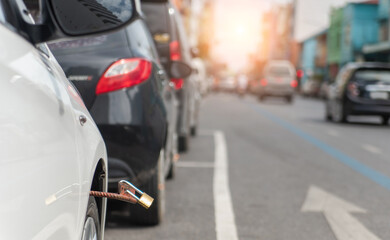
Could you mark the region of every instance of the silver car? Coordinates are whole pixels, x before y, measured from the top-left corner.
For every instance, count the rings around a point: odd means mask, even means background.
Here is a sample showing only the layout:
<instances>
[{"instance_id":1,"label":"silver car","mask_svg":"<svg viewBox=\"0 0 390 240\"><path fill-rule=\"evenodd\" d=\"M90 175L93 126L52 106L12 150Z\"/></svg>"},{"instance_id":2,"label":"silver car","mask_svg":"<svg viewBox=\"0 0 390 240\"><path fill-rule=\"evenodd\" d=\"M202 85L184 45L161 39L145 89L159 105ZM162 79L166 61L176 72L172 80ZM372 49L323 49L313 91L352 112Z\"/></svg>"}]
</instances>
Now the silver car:
<instances>
[{"instance_id":1,"label":"silver car","mask_svg":"<svg viewBox=\"0 0 390 240\"><path fill-rule=\"evenodd\" d=\"M294 93L294 89L297 87L298 83L296 79L296 72L294 66L288 61L270 61L264 68L263 73L263 77L260 82L257 92L258 97L261 102L265 97L272 96L281 97L285 98L288 102L292 102Z\"/></svg>"}]
</instances>

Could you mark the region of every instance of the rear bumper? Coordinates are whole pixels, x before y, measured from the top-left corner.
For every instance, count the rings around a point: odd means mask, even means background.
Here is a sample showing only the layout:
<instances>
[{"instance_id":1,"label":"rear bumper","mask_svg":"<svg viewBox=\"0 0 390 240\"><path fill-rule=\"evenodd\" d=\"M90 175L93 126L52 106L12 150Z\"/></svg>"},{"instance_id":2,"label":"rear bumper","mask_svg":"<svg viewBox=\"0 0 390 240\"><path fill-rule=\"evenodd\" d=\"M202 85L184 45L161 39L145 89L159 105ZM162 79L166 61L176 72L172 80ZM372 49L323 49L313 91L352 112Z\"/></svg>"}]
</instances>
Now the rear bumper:
<instances>
[{"instance_id":1,"label":"rear bumper","mask_svg":"<svg viewBox=\"0 0 390 240\"><path fill-rule=\"evenodd\" d=\"M292 87L286 86L269 86L265 87L260 87L259 90L259 95L266 96L290 96L294 94L294 90Z\"/></svg>"},{"instance_id":2,"label":"rear bumper","mask_svg":"<svg viewBox=\"0 0 390 240\"><path fill-rule=\"evenodd\" d=\"M348 114L353 115L377 115L381 116L382 115L386 115L390 116L390 104L383 104L383 102L369 101L363 101L349 98L346 105Z\"/></svg>"}]
</instances>

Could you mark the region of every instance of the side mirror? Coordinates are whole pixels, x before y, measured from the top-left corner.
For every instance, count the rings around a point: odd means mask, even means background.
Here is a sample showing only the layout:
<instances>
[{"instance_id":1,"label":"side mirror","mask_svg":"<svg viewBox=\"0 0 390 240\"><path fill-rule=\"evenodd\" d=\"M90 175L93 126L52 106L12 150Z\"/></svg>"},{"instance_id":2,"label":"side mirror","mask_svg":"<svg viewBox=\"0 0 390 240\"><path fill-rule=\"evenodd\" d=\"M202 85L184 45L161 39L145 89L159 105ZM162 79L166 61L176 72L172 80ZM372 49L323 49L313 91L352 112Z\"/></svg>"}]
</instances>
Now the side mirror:
<instances>
[{"instance_id":1,"label":"side mirror","mask_svg":"<svg viewBox=\"0 0 390 240\"><path fill-rule=\"evenodd\" d=\"M191 67L185 63L180 61L173 61L170 66L170 76L173 78L182 79L180 78L185 78L191 75L192 71L193 71Z\"/></svg>"},{"instance_id":2,"label":"side mirror","mask_svg":"<svg viewBox=\"0 0 390 240\"><path fill-rule=\"evenodd\" d=\"M19 29L25 32L30 39L34 44L70 37L80 37L113 31L126 25L133 21L135 17L139 15L139 0L41 0L41 20L39 24L32 24L26 21L20 23ZM24 12L19 12L19 16L22 20ZM17 4L13 4L14 9L18 8ZM10 1L11 3L18 1Z\"/></svg>"}]
</instances>

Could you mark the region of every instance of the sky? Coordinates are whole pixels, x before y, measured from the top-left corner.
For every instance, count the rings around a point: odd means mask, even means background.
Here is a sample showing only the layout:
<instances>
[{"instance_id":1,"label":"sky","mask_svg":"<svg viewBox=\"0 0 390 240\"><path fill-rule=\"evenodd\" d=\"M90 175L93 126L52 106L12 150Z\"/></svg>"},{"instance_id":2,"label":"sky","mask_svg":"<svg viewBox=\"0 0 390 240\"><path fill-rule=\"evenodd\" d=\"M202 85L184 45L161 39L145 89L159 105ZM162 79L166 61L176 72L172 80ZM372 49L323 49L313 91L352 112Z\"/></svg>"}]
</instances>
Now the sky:
<instances>
[{"instance_id":1,"label":"sky","mask_svg":"<svg viewBox=\"0 0 390 240\"><path fill-rule=\"evenodd\" d=\"M249 54L257 48L258 43L261 39L261 19L262 13L270 8L274 4L291 2L291 0L215 0L215 21L216 39L214 45L213 55L215 58L228 63L230 68L236 71L244 68ZM340 6L349 0L297 0L298 6L296 24L297 27L295 35L296 40L300 41L326 28L329 22L329 15L331 6Z\"/></svg>"},{"instance_id":2,"label":"sky","mask_svg":"<svg viewBox=\"0 0 390 240\"><path fill-rule=\"evenodd\" d=\"M261 27L260 25L262 12L269 8L273 2L284 3L290 0L220 0L216 0L215 9L215 17L216 41L214 44L214 56L222 61L226 61L233 70L240 70L246 65L246 61L249 53L253 52L256 48L261 36L260 33Z\"/></svg>"}]
</instances>

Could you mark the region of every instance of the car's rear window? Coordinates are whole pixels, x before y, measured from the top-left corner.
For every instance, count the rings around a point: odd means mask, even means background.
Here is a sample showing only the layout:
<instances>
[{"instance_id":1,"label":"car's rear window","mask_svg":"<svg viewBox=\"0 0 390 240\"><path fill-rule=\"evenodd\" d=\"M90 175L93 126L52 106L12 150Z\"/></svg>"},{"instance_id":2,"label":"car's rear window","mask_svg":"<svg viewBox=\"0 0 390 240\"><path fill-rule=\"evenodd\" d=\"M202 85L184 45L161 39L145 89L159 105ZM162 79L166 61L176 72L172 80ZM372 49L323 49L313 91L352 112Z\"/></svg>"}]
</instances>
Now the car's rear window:
<instances>
[{"instance_id":1,"label":"car's rear window","mask_svg":"<svg viewBox=\"0 0 390 240\"><path fill-rule=\"evenodd\" d=\"M146 21L149 28L152 34L159 33L170 33L169 29L168 14L168 10L165 3L151 3L143 2L142 5L142 10L146 16Z\"/></svg>"},{"instance_id":2,"label":"car's rear window","mask_svg":"<svg viewBox=\"0 0 390 240\"><path fill-rule=\"evenodd\" d=\"M54 43L49 44L49 47L55 55L63 55L76 53L83 52L98 52L100 49L103 50L106 48L122 47L128 44L126 36L123 31L120 31L115 33L111 34L94 37L82 38L82 39L62 41Z\"/></svg>"},{"instance_id":3,"label":"car's rear window","mask_svg":"<svg viewBox=\"0 0 390 240\"><path fill-rule=\"evenodd\" d=\"M267 69L267 74L270 75L280 77L287 77L291 76L291 73L288 67L280 66L272 66Z\"/></svg>"},{"instance_id":4,"label":"car's rear window","mask_svg":"<svg viewBox=\"0 0 390 240\"><path fill-rule=\"evenodd\" d=\"M381 69L379 70L360 70L356 71L354 77L355 81L362 83L375 83L379 82L383 83L390 84L390 69Z\"/></svg>"}]
</instances>

